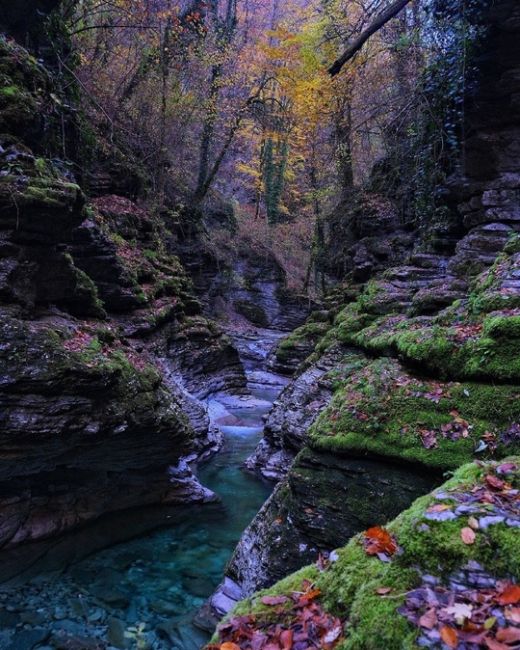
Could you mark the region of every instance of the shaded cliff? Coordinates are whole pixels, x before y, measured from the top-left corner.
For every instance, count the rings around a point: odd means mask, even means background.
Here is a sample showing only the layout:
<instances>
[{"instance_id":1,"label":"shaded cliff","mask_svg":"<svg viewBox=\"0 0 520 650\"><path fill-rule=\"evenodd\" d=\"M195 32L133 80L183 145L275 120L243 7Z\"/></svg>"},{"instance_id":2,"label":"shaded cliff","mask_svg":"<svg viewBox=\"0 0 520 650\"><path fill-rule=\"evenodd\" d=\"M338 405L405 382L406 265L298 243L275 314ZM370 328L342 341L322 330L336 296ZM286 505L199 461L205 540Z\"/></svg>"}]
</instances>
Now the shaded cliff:
<instances>
[{"instance_id":1,"label":"shaded cliff","mask_svg":"<svg viewBox=\"0 0 520 650\"><path fill-rule=\"evenodd\" d=\"M199 398L229 385L244 389L245 379L237 351L218 328L203 316L190 280L175 253L176 238L153 212L125 197L105 194L90 202L76 181L75 165L63 152L82 153L80 121L67 94L61 89L61 79L22 47L2 36L0 40L0 249L0 299L2 376L0 382L2 467L0 545L7 547L54 536L109 512L148 504L205 501L213 496L198 484L182 457L205 457L220 444Z\"/></svg>"}]
</instances>

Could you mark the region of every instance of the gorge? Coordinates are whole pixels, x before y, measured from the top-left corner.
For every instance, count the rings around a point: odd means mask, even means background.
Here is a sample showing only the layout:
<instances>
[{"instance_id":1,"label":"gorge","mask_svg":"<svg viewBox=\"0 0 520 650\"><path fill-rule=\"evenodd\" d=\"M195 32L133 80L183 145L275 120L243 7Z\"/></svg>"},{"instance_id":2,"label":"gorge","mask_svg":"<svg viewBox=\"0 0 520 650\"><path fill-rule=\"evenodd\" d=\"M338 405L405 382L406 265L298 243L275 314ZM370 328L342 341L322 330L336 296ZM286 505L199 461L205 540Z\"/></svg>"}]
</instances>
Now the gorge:
<instances>
[{"instance_id":1,"label":"gorge","mask_svg":"<svg viewBox=\"0 0 520 650\"><path fill-rule=\"evenodd\" d=\"M398 650L418 647L502 650L520 645L520 8L514 0L446 2L415 0L380 30L333 83L324 64L393 3L353 9L350 2L233 3L167 2L69 2L0 2L0 647L9 650L310 650ZM377 94L389 91L396 105L380 108Z\"/></svg>"}]
</instances>

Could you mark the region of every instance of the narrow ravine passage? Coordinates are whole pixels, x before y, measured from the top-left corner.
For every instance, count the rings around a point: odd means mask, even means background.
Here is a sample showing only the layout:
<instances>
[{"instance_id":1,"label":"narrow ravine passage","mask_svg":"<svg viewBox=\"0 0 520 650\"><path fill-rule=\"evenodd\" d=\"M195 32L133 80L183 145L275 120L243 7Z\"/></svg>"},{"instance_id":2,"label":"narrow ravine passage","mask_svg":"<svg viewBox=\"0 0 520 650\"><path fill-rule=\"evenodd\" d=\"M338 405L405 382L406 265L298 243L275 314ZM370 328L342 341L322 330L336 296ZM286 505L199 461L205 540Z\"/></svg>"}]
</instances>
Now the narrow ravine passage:
<instances>
[{"instance_id":1,"label":"narrow ravine passage","mask_svg":"<svg viewBox=\"0 0 520 650\"><path fill-rule=\"evenodd\" d=\"M46 648L49 640L64 632L79 639L91 639L94 649L96 640L106 644L99 647L193 650L200 648L210 635L193 624L193 618L221 581L228 561L242 533L269 495L272 487L242 469L244 461L253 451L262 435L263 419L285 383L284 379L266 371L265 362L269 351L281 334L273 331L260 331L249 334L238 342L243 354L249 382L250 395L217 394L210 397L207 405L212 423L220 428L226 439L222 451L197 471L201 483L216 493L222 500L217 504L172 513L172 525L100 551L73 565L64 573L38 575L22 586L0 592L0 603L7 606L11 630L16 627L20 630L3 645L0 631L0 648Z\"/></svg>"}]
</instances>

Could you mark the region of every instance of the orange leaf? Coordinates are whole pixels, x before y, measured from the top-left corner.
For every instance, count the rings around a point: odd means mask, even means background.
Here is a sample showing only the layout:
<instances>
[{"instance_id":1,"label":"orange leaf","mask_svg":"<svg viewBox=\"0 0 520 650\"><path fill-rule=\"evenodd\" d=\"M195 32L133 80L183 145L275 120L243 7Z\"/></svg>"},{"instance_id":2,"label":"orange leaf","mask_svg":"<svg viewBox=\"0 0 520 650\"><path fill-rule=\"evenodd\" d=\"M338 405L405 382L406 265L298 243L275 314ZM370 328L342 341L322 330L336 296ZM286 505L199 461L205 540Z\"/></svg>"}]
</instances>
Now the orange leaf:
<instances>
[{"instance_id":1,"label":"orange leaf","mask_svg":"<svg viewBox=\"0 0 520 650\"><path fill-rule=\"evenodd\" d=\"M469 545L474 544L476 537L476 535L473 529L468 527L464 527L461 531L461 538L464 544Z\"/></svg>"},{"instance_id":2,"label":"orange leaf","mask_svg":"<svg viewBox=\"0 0 520 650\"><path fill-rule=\"evenodd\" d=\"M236 644L232 642L226 642L220 645L220 650L240 650L240 647Z\"/></svg>"},{"instance_id":3,"label":"orange leaf","mask_svg":"<svg viewBox=\"0 0 520 650\"><path fill-rule=\"evenodd\" d=\"M381 527L377 526L369 529L364 533L366 545L365 550L368 555L376 555L379 553L386 553L392 556L397 550L397 545L396 543L388 531Z\"/></svg>"},{"instance_id":4,"label":"orange leaf","mask_svg":"<svg viewBox=\"0 0 520 650\"><path fill-rule=\"evenodd\" d=\"M440 631L441 638L446 645L451 648L456 648L458 644L458 634L455 629L448 626L443 626Z\"/></svg>"},{"instance_id":5,"label":"orange leaf","mask_svg":"<svg viewBox=\"0 0 520 650\"><path fill-rule=\"evenodd\" d=\"M300 596L299 601L300 605L309 603L317 597L321 595L321 590L319 589L313 589L315 590L311 590Z\"/></svg>"},{"instance_id":6,"label":"orange leaf","mask_svg":"<svg viewBox=\"0 0 520 650\"><path fill-rule=\"evenodd\" d=\"M501 605L512 605L517 604L520 600L520 585L511 584L506 586L497 598L497 602Z\"/></svg>"}]
</instances>

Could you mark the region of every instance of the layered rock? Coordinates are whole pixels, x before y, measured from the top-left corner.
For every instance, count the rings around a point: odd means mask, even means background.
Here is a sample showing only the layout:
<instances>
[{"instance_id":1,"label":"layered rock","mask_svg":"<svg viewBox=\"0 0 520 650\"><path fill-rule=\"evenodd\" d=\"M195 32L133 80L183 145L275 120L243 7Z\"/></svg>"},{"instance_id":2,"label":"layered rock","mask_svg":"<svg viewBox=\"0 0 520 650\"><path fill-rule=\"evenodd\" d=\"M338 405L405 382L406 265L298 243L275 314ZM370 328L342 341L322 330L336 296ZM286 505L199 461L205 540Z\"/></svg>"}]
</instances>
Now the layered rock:
<instances>
[{"instance_id":1,"label":"layered rock","mask_svg":"<svg viewBox=\"0 0 520 650\"><path fill-rule=\"evenodd\" d=\"M479 62L481 73L479 90L468 106L468 129L464 176L451 178L447 201L458 210L457 241L450 230L444 243L431 250L398 220L392 201L377 196L358 196L334 229L329 271L341 274L347 284L342 307L332 309L319 334L313 320L278 345L276 356L296 377L285 390L268 421L265 438L248 464L268 477L282 480L271 500L243 536L227 573L244 596L284 575L283 563L296 567L331 550L339 541L330 537L330 530L349 537L357 530L388 518L393 499L407 494L392 480L395 465L423 491L427 490L414 473L436 480L444 470L453 470L472 458L495 458L519 451L520 383L518 346L519 286L517 163L518 48L512 53L520 25L517 7L506 0L491 7L485 60ZM362 474L346 482L351 464L367 463L368 482L378 487L381 476L389 480L380 494L394 495L363 517L369 499L349 500L365 480ZM326 513L326 530L320 530L320 509L310 495L332 494ZM311 405L316 394L321 396L313 412L294 418L298 405ZM322 394L319 380L310 386L307 377L323 377L329 382L328 393ZM323 376L320 366L332 356L333 364Z\"/></svg>"},{"instance_id":2,"label":"layered rock","mask_svg":"<svg viewBox=\"0 0 520 650\"><path fill-rule=\"evenodd\" d=\"M149 505L206 502L215 496L198 484L185 460L208 457L221 443L199 398L228 386L245 388L245 376L236 350L216 326L201 315L201 304L194 298L190 279L172 250L175 240L156 216L123 196L104 195L89 203L71 172L71 164L51 156L61 132L54 128L65 104L51 74L22 48L1 38L0 43L0 118L8 134L0 137L0 299L2 375L0 379L1 427L0 546L7 548L51 538L108 513Z\"/></svg>"},{"instance_id":3,"label":"layered rock","mask_svg":"<svg viewBox=\"0 0 520 650\"><path fill-rule=\"evenodd\" d=\"M392 650L452 646L496 647L514 645L518 636L513 604L518 602L520 588L518 494L520 458L513 457L502 463L484 463L465 465L442 487L417 501L385 528L372 527L332 554L288 577L269 590L257 594L241 603L231 618L220 626L213 640L218 643L233 642L240 647L252 639L264 644L283 638L298 638L301 642L318 639L319 646L339 650L373 650L384 647Z\"/></svg>"}]
</instances>

